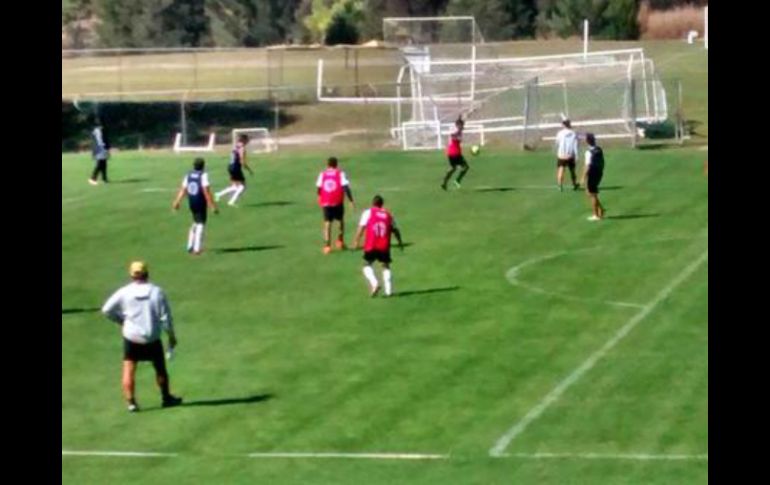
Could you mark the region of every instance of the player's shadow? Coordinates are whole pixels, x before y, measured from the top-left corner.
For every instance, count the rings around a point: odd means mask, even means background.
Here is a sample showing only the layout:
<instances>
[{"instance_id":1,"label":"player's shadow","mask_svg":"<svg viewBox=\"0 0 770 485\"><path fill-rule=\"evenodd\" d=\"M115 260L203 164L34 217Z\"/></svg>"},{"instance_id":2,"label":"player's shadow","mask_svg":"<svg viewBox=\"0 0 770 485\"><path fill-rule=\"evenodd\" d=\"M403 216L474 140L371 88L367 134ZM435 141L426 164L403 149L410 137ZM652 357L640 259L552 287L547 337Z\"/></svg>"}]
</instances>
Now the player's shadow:
<instances>
[{"instance_id":1,"label":"player's shadow","mask_svg":"<svg viewBox=\"0 0 770 485\"><path fill-rule=\"evenodd\" d=\"M401 292L397 292L392 295L391 298L404 297L436 293L457 291L461 288L458 286L454 286L450 287L446 287L434 288L418 290L410 290Z\"/></svg>"},{"instance_id":2,"label":"player's shadow","mask_svg":"<svg viewBox=\"0 0 770 485\"><path fill-rule=\"evenodd\" d=\"M600 186L599 189L600 191L613 190L620 190L624 188L623 186Z\"/></svg>"},{"instance_id":3,"label":"player's shadow","mask_svg":"<svg viewBox=\"0 0 770 485\"><path fill-rule=\"evenodd\" d=\"M236 398L206 399L202 400L184 401L178 407L207 407L233 405L246 404L253 404L266 401L272 399L275 395L268 393L266 394L258 394L244 397ZM141 402L140 405L141 413L164 410L165 408L159 406L141 407Z\"/></svg>"},{"instance_id":4,"label":"player's shadow","mask_svg":"<svg viewBox=\"0 0 770 485\"><path fill-rule=\"evenodd\" d=\"M221 406L225 405L248 404L263 402L272 399L275 395L267 393L269 394L261 394L238 398L228 398L216 399L200 400L185 402L181 405L187 407L202 406Z\"/></svg>"},{"instance_id":5,"label":"player's shadow","mask_svg":"<svg viewBox=\"0 0 770 485\"><path fill-rule=\"evenodd\" d=\"M606 216L605 219L616 220L626 220L648 218L658 217L662 214L656 213L637 213L633 214L623 214Z\"/></svg>"},{"instance_id":6,"label":"player's shadow","mask_svg":"<svg viewBox=\"0 0 770 485\"><path fill-rule=\"evenodd\" d=\"M129 184L146 182L150 180L149 178L131 178L127 179L115 180L108 182L111 184Z\"/></svg>"},{"instance_id":7,"label":"player's shadow","mask_svg":"<svg viewBox=\"0 0 770 485\"><path fill-rule=\"evenodd\" d=\"M278 249L285 247L282 245L268 245L260 246L256 245L254 246L233 247L223 248L216 248L212 249L212 252L218 254L238 253L245 252L253 252L269 250Z\"/></svg>"},{"instance_id":8,"label":"player's shadow","mask_svg":"<svg viewBox=\"0 0 770 485\"><path fill-rule=\"evenodd\" d=\"M62 308L62 315L68 314L87 313L93 312L97 312L102 309L98 307L78 307L76 308Z\"/></svg>"},{"instance_id":9,"label":"player's shadow","mask_svg":"<svg viewBox=\"0 0 770 485\"><path fill-rule=\"evenodd\" d=\"M292 201L286 201L280 200L278 201L268 201L256 203L246 204L246 207L266 207L285 206L297 204Z\"/></svg>"},{"instance_id":10,"label":"player's shadow","mask_svg":"<svg viewBox=\"0 0 770 485\"><path fill-rule=\"evenodd\" d=\"M505 187L487 187L479 188L475 189L475 191L480 192L505 192L517 190L513 187L507 186Z\"/></svg>"}]
</instances>

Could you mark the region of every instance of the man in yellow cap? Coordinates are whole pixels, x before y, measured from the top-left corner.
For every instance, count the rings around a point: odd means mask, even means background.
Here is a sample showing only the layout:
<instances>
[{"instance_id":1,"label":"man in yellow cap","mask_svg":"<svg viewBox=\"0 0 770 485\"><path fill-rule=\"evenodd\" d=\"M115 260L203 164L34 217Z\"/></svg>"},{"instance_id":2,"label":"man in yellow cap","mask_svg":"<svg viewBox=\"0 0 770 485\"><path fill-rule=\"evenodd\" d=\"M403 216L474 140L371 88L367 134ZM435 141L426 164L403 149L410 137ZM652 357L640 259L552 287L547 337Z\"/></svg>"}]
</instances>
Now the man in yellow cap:
<instances>
[{"instance_id":1,"label":"man in yellow cap","mask_svg":"<svg viewBox=\"0 0 770 485\"><path fill-rule=\"evenodd\" d=\"M164 330L168 335L168 346L171 350L177 345L169 304L162 289L148 281L149 275L147 264L141 261L130 263L129 272L132 282L116 291L107 301L102 308L103 315L121 325L124 342L124 352L122 382L123 393L130 412L135 412L139 410L135 397L135 373L137 363L141 361L152 361L156 374L156 381L161 391L163 408L181 404L182 399L171 394L169 388L169 378L165 363L161 334Z\"/></svg>"}]
</instances>

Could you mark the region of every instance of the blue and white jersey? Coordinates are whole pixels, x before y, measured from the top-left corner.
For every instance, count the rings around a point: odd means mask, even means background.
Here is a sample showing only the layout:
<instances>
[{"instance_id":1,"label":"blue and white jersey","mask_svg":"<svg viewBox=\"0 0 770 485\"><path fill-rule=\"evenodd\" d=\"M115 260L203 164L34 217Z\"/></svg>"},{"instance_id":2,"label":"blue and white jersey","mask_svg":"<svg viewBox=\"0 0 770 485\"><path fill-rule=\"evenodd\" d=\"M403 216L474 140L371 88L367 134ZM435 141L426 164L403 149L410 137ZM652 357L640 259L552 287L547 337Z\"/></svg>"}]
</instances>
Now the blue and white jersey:
<instances>
[{"instance_id":1,"label":"blue and white jersey","mask_svg":"<svg viewBox=\"0 0 770 485\"><path fill-rule=\"evenodd\" d=\"M230 168L233 168L240 169L241 167L242 162L240 153L238 145L237 147L232 150L229 164Z\"/></svg>"},{"instance_id":2,"label":"blue and white jersey","mask_svg":"<svg viewBox=\"0 0 770 485\"><path fill-rule=\"evenodd\" d=\"M207 202L203 191L209 186L208 174L202 171L193 170L186 175L183 180L183 186L186 190L190 209L193 212L202 212L206 210L207 206Z\"/></svg>"},{"instance_id":3,"label":"blue and white jersey","mask_svg":"<svg viewBox=\"0 0 770 485\"><path fill-rule=\"evenodd\" d=\"M102 128L100 127L95 127L91 134L92 136L92 154L95 160L104 160L108 159L109 155L109 145L107 141Z\"/></svg>"}]
</instances>

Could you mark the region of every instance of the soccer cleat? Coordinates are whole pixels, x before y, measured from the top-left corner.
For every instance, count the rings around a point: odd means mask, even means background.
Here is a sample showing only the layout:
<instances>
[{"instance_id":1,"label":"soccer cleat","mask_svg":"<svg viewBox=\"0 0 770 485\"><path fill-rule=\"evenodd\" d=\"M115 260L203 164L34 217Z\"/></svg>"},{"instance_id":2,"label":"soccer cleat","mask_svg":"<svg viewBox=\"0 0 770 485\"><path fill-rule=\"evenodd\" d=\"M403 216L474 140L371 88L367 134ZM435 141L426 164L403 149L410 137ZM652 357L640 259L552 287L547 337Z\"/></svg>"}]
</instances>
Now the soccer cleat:
<instances>
[{"instance_id":1,"label":"soccer cleat","mask_svg":"<svg viewBox=\"0 0 770 485\"><path fill-rule=\"evenodd\" d=\"M323 254L329 254L332 250L331 246L327 245L326 244L323 248Z\"/></svg>"},{"instance_id":2,"label":"soccer cleat","mask_svg":"<svg viewBox=\"0 0 770 485\"><path fill-rule=\"evenodd\" d=\"M169 395L164 397L163 399L162 406L164 408L177 406L182 404L183 399L181 397L177 397L169 394Z\"/></svg>"},{"instance_id":3,"label":"soccer cleat","mask_svg":"<svg viewBox=\"0 0 770 485\"><path fill-rule=\"evenodd\" d=\"M442 190L447 191L447 187L445 183L442 183L440 187L441 187Z\"/></svg>"},{"instance_id":4,"label":"soccer cleat","mask_svg":"<svg viewBox=\"0 0 770 485\"><path fill-rule=\"evenodd\" d=\"M338 239L335 244L337 249L343 250L346 249L346 246L343 239Z\"/></svg>"},{"instance_id":5,"label":"soccer cleat","mask_svg":"<svg viewBox=\"0 0 770 485\"><path fill-rule=\"evenodd\" d=\"M127 408L129 412L134 413L138 412L139 410L139 408L136 402L130 402Z\"/></svg>"},{"instance_id":6,"label":"soccer cleat","mask_svg":"<svg viewBox=\"0 0 770 485\"><path fill-rule=\"evenodd\" d=\"M595 215L593 215L589 217L586 219L589 221L600 221L601 219L601 218Z\"/></svg>"},{"instance_id":7,"label":"soccer cleat","mask_svg":"<svg viewBox=\"0 0 770 485\"><path fill-rule=\"evenodd\" d=\"M89 184L96 186L97 184L98 186L98 181L97 181L93 179L90 179L88 180Z\"/></svg>"},{"instance_id":8,"label":"soccer cleat","mask_svg":"<svg viewBox=\"0 0 770 485\"><path fill-rule=\"evenodd\" d=\"M579 184L574 184L573 186L573 190L575 191L579 190L580 186Z\"/></svg>"},{"instance_id":9,"label":"soccer cleat","mask_svg":"<svg viewBox=\"0 0 770 485\"><path fill-rule=\"evenodd\" d=\"M453 182L454 186L458 189L462 188L461 187L461 183L456 180L454 181Z\"/></svg>"},{"instance_id":10,"label":"soccer cleat","mask_svg":"<svg viewBox=\"0 0 770 485\"><path fill-rule=\"evenodd\" d=\"M379 286L375 286L370 292L370 297L375 297L379 292L380 288Z\"/></svg>"}]
</instances>

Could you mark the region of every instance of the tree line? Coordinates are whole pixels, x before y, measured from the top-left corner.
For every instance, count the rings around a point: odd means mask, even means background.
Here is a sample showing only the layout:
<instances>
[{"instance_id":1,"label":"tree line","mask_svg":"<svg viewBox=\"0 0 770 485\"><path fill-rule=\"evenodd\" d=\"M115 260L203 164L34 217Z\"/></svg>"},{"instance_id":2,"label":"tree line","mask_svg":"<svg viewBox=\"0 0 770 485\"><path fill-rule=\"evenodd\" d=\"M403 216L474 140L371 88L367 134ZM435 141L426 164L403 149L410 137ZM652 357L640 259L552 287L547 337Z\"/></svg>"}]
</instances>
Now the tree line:
<instances>
[{"instance_id":1,"label":"tree line","mask_svg":"<svg viewBox=\"0 0 770 485\"><path fill-rule=\"evenodd\" d=\"M591 21L592 38L621 40L639 38L638 16L640 0L62 0L62 32L70 47L254 47L285 43L353 44L382 37L382 17L399 16L473 15L487 41L545 37L565 37L580 35L584 18ZM706 4L707 0L645 0L651 9L664 9L686 4Z\"/></svg>"}]
</instances>

